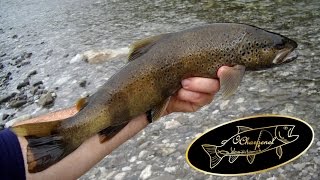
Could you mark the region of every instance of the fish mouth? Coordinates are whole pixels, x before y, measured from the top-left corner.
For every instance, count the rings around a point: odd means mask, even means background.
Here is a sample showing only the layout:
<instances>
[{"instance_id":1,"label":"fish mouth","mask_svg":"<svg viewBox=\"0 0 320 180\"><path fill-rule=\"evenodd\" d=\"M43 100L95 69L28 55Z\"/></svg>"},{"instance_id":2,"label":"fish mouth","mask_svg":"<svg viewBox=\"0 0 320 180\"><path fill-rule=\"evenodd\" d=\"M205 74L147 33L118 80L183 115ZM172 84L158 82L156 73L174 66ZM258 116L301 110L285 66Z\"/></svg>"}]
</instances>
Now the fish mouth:
<instances>
[{"instance_id":1,"label":"fish mouth","mask_svg":"<svg viewBox=\"0 0 320 180\"><path fill-rule=\"evenodd\" d=\"M298 57L298 54L296 50L292 49L284 49L280 51L276 56L272 62L274 64L281 64L288 63L294 60Z\"/></svg>"}]
</instances>

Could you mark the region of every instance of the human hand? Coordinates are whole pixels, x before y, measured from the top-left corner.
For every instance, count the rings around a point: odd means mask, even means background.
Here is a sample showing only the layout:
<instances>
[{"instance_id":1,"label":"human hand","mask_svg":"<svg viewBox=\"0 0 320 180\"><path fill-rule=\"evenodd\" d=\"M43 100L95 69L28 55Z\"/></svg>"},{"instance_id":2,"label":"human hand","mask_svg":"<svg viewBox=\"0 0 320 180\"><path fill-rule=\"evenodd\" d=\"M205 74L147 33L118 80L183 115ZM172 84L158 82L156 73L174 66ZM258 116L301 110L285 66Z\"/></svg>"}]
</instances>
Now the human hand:
<instances>
[{"instance_id":1,"label":"human hand","mask_svg":"<svg viewBox=\"0 0 320 180\"><path fill-rule=\"evenodd\" d=\"M196 111L201 108L201 107L210 103L213 99L214 95L218 92L220 87L219 82L217 79L204 78L198 77L194 77L186 79L185 79L181 82L182 86L182 88L173 96L172 96L164 114L165 115L169 114L173 112L192 112Z\"/></svg>"}]
</instances>

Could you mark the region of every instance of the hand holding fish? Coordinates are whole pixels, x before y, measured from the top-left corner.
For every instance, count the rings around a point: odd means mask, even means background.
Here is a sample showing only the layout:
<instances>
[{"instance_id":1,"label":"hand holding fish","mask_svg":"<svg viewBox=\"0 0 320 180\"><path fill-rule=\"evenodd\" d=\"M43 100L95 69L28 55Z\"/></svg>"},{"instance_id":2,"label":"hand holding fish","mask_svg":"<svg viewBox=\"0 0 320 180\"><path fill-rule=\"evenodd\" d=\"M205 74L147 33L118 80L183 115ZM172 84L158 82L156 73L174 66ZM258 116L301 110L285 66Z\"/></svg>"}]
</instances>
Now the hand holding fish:
<instances>
[{"instance_id":1,"label":"hand holding fish","mask_svg":"<svg viewBox=\"0 0 320 180\"><path fill-rule=\"evenodd\" d=\"M192 78L185 79L181 82L182 86L182 88L173 96L172 96L164 114L165 115L169 114L173 112L194 112L201 108L201 107L206 105L212 102L214 95L218 92L220 87L219 82L217 79L213 79L196 77L192 77ZM223 67L219 69L226 68L224 67Z\"/></svg>"}]
</instances>

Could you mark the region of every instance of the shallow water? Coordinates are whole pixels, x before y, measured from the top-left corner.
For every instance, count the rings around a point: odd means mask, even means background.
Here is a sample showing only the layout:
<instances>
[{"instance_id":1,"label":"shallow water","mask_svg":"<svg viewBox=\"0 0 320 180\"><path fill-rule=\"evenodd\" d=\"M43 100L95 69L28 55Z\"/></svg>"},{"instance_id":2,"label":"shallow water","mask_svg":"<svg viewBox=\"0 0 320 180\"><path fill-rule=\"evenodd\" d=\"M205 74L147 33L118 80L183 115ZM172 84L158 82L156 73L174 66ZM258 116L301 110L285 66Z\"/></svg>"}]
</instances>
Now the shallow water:
<instances>
[{"instance_id":1,"label":"shallow water","mask_svg":"<svg viewBox=\"0 0 320 180\"><path fill-rule=\"evenodd\" d=\"M54 91L57 95L54 106L48 109L40 107L31 101L18 109L9 108L7 104L0 104L1 113L12 114L11 119L26 114L38 114L70 106L82 95L94 93L96 89L100 86L125 63L125 58L120 58L101 64L88 64L84 62L70 63L72 57L87 50L116 49L126 47L136 40L147 36L189 28L198 25L219 22L237 22L255 25L287 36L297 41L299 57L296 61L273 69L263 71L247 73L236 95L226 101L219 99L200 111L192 114L177 114L167 117L167 120L179 118L185 127L178 128L173 132L169 130L155 130L153 126L146 128L145 133L150 134L157 132L151 147L157 149L156 144L160 144L165 137L176 137L169 142L187 145L196 134L223 122L248 115L271 113L290 115L304 119L312 125L315 131L315 142L309 151L299 159L288 165L264 174L249 177L254 179L274 177L279 178L315 179L319 178L319 144L320 116L320 45L320 1L316 0L297 1L293 0L272 0L257 1L253 0L233 1L199 1L191 0L187 1L177 0L169 1L161 0L153 2L137 0L133 1L115 0L111 1L82 1L78 0L62 1L24 1L0 0L0 61L4 67L0 73L0 98L12 92L18 92L17 85L25 79L32 70L37 70L37 74L30 79L31 83L42 80L45 88L50 91ZM163 170L160 165L155 165L158 159L167 162L166 166L183 165L176 173L168 173L181 179L214 178L194 171L185 165L184 158L171 162L169 157L155 157L148 160L147 164L153 164L153 175L161 174ZM122 147L100 164L106 168L103 174L97 167L83 177L87 179L93 177L102 179L113 172L117 174L122 173L121 167L130 166L124 163L117 166L108 166L108 162L121 156L121 152L125 151L125 147L135 146L134 142L140 140L151 141L142 133ZM32 52L31 58L26 60L31 63L19 67L12 62L24 52ZM126 172L125 177L138 178L143 169L137 168L135 172L130 174ZM139 153L139 149L126 155L127 159ZM305 164L304 169L299 171L294 164ZM85 88L79 86L79 82L84 80L88 81ZM4 80L9 71L11 80ZM28 90L25 96L32 96ZM159 122L158 126L162 127L164 122ZM179 153L184 153L182 148Z\"/></svg>"}]
</instances>

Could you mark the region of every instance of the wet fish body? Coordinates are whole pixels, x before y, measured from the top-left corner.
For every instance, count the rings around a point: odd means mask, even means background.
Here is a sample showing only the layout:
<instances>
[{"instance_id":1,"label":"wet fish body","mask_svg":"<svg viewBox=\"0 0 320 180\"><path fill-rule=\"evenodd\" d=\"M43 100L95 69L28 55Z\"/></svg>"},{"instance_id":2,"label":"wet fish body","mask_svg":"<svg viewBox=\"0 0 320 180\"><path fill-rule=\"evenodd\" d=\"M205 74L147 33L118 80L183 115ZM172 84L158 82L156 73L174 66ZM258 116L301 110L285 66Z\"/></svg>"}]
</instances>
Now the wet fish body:
<instances>
[{"instance_id":1,"label":"wet fish body","mask_svg":"<svg viewBox=\"0 0 320 180\"><path fill-rule=\"evenodd\" d=\"M100 133L102 142L107 138L111 137L124 127L131 119L150 110L153 120L158 119L165 108L169 99L181 86L181 80L195 76L213 78L217 78L217 71L220 67L225 65L234 67L220 78L221 88L225 96L231 95L240 83L245 70L257 70L272 67L289 61L285 58L297 47L296 42L281 35L264 30L256 27L243 24L227 23L217 23L174 33L169 33L148 38L134 43L129 58L128 64L112 77L94 94L87 99L83 99L76 105L80 110L76 115L62 121L41 123L17 126L12 128L18 135L26 136L29 143L28 148L28 165L29 172L37 172L45 169L72 152L84 141L95 134ZM44 141L49 143L55 141L50 146L50 150L44 145Z\"/></svg>"},{"instance_id":2,"label":"wet fish body","mask_svg":"<svg viewBox=\"0 0 320 180\"><path fill-rule=\"evenodd\" d=\"M211 169L218 165L224 157L229 157L229 163L233 163L240 156L246 156L248 163L253 164L256 155L257 155L274 149L280 160L283 153L282 146L286 145L293 142L299 138L299 135L293 135L292 133L295 125L276 125L278 126L265 127L253 129L248 127L238 126L238 133L226 140L222 141L220 145L203 144L202 147L207 154L209 155L210 159L210 167Z\"/></svg>"}]
</instances>

